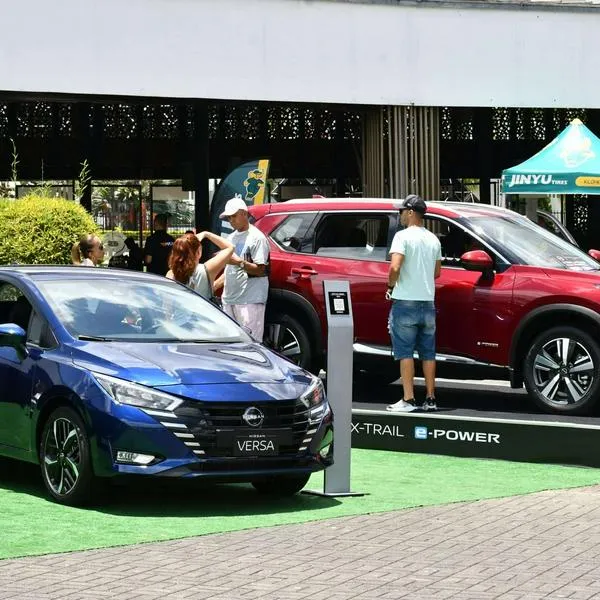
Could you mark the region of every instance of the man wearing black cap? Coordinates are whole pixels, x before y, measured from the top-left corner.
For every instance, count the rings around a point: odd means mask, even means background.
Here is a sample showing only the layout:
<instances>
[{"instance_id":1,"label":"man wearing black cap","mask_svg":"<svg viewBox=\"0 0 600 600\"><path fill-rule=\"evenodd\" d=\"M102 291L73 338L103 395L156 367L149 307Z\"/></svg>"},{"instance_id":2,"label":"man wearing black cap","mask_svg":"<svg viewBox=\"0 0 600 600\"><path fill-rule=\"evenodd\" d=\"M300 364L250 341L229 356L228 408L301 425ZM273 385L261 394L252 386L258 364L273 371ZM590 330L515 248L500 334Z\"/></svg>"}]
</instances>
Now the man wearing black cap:
<instances>
[{"instance_id":1,"label":"man wearing black cap","mask_svg":"<svg viewBox=\"0 0 600 600\"><path fill-rule=\"evenodd\" d=\"M414 351L418 353L422 363L426 386L426 397L422 406L423 410L436 410L435 391L435 337L436 317L434 301L435 289L435 280L441 273L441 246L438 238L424 227L423 220L427 207L423 199L416 195L409 195L400 207L400 220L404 228L395 235L390 249L391 261L388 277L388 290L385 297L393 301L389 318L389 328L395 360L400 360L400 371L403 387L403 399L387 407L391 412L411 412L417 409L414 397Z\"/></svg>"}]
</instances>

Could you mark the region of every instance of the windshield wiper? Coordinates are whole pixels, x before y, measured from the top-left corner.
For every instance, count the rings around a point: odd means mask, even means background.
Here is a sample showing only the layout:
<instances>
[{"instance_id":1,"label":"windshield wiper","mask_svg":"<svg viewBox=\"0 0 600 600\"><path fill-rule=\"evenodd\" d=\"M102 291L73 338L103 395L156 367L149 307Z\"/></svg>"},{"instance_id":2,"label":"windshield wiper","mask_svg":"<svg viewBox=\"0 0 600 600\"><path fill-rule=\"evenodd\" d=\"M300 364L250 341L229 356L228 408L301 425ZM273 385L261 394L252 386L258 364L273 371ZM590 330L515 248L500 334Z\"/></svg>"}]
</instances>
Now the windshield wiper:
<instances>
[{"instance_id":1,"label":"windshield wiper","mask_svg":"<svg viewBox=\"0 0 600 600\"><path fill-rule=\"evenodd\" d=\"M236 338L222 338L218 339L214 338L200 338L196 339L183 339L178 343L219 343L228 344L233 343L240 342L240 340Z\"/></svg>"},{"instance_id":2,"label":"windshield wiper","mask_svg":"<svg viewBox=\"0 0 600 600\"><path fill-rule=\"evenodd\" d=\"M85 335L79 335L77 340L88 341L104 341L102 342L110 341L114 341L113 339L104 337Z\"/></svg>"}]
</instances>

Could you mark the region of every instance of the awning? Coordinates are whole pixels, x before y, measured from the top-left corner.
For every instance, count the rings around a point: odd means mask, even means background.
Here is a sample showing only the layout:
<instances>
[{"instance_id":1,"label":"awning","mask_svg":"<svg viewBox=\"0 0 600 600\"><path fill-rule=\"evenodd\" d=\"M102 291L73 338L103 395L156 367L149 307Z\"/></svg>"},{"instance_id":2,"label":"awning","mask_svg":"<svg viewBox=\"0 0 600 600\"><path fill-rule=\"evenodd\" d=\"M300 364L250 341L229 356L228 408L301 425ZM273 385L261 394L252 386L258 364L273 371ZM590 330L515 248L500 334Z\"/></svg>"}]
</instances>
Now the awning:
<instances>
[{"instance_id":1,"label":"awning","mask_svg":"<svg viewBox=\"0 0 600 600\"><path fill-rule=\"evenodd\" d=\"M553 141L528 160L514 167L504 170L502 174L502 193L510 194L600 194L600 140L578 119L574 119Z\"/></svg>"}]
</instances>

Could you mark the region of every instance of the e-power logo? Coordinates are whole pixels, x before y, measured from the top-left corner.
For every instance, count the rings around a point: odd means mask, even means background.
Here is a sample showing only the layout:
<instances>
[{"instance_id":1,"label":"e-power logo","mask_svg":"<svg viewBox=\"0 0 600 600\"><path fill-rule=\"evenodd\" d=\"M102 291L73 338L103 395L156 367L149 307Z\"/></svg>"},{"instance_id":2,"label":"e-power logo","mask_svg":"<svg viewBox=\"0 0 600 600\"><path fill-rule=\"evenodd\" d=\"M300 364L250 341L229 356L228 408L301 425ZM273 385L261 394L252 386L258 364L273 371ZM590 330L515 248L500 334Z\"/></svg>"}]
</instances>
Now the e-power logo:
<instances>
[{"instance_id":1,"label":"e-power logo","mask_svg":"<svg viewBox=\"0 0 600 600\"><path fill-rule=\"evenodd\" d=\"M500 434L487 432L463 431L448 429L434 429L430 430L424 426L415 426L414 431L414 438L420 440L426 440L430 438L437 439L442 439L450 441L456 441L482 443L495 444L500 444Z\"/></svg>"}]
</instances>

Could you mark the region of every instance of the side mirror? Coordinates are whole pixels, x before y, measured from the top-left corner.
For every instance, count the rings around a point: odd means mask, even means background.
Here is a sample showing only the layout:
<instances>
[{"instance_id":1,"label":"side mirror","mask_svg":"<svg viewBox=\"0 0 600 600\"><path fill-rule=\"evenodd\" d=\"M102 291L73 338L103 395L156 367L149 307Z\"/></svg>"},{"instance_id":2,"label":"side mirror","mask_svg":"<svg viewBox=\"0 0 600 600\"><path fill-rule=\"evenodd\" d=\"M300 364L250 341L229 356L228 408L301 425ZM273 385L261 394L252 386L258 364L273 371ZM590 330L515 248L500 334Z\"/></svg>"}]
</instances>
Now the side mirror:
<instances>
[{"instance_id":1,"label":"side mirror","mask_svg":"<svg viewBox=\"0 0 600 600\"><path fill-rule=\"evenodd\" d=\"M461 264L466 270L487 273L493 271L493 261L487 252L480 250L473 250L465 253L461 256Z\"/></svg>"},{"instance_id":2,"label":"side mirror","mask_svg":"<svg viewBox=\"0 0 600 600\"><path fill-rule=\"evenodd\" d=\"M600 262L600 250L594 249L590 249L588 252L589 256L590 256L595 260L599 262Z\"/></svg>"},{"instance_id":3,"label":"side mirror","mask_svg":"<svg viewBox=\"0 0 600 600\"><path fill-rule=\"evenodd\" d=\"M20 358L24 358L27 354L25 347L27 334L23 328L18 325L11 323L6 323L4 324L0 324L0 347L10 347L14 348Z\"/></svg>"}]
</instances>

